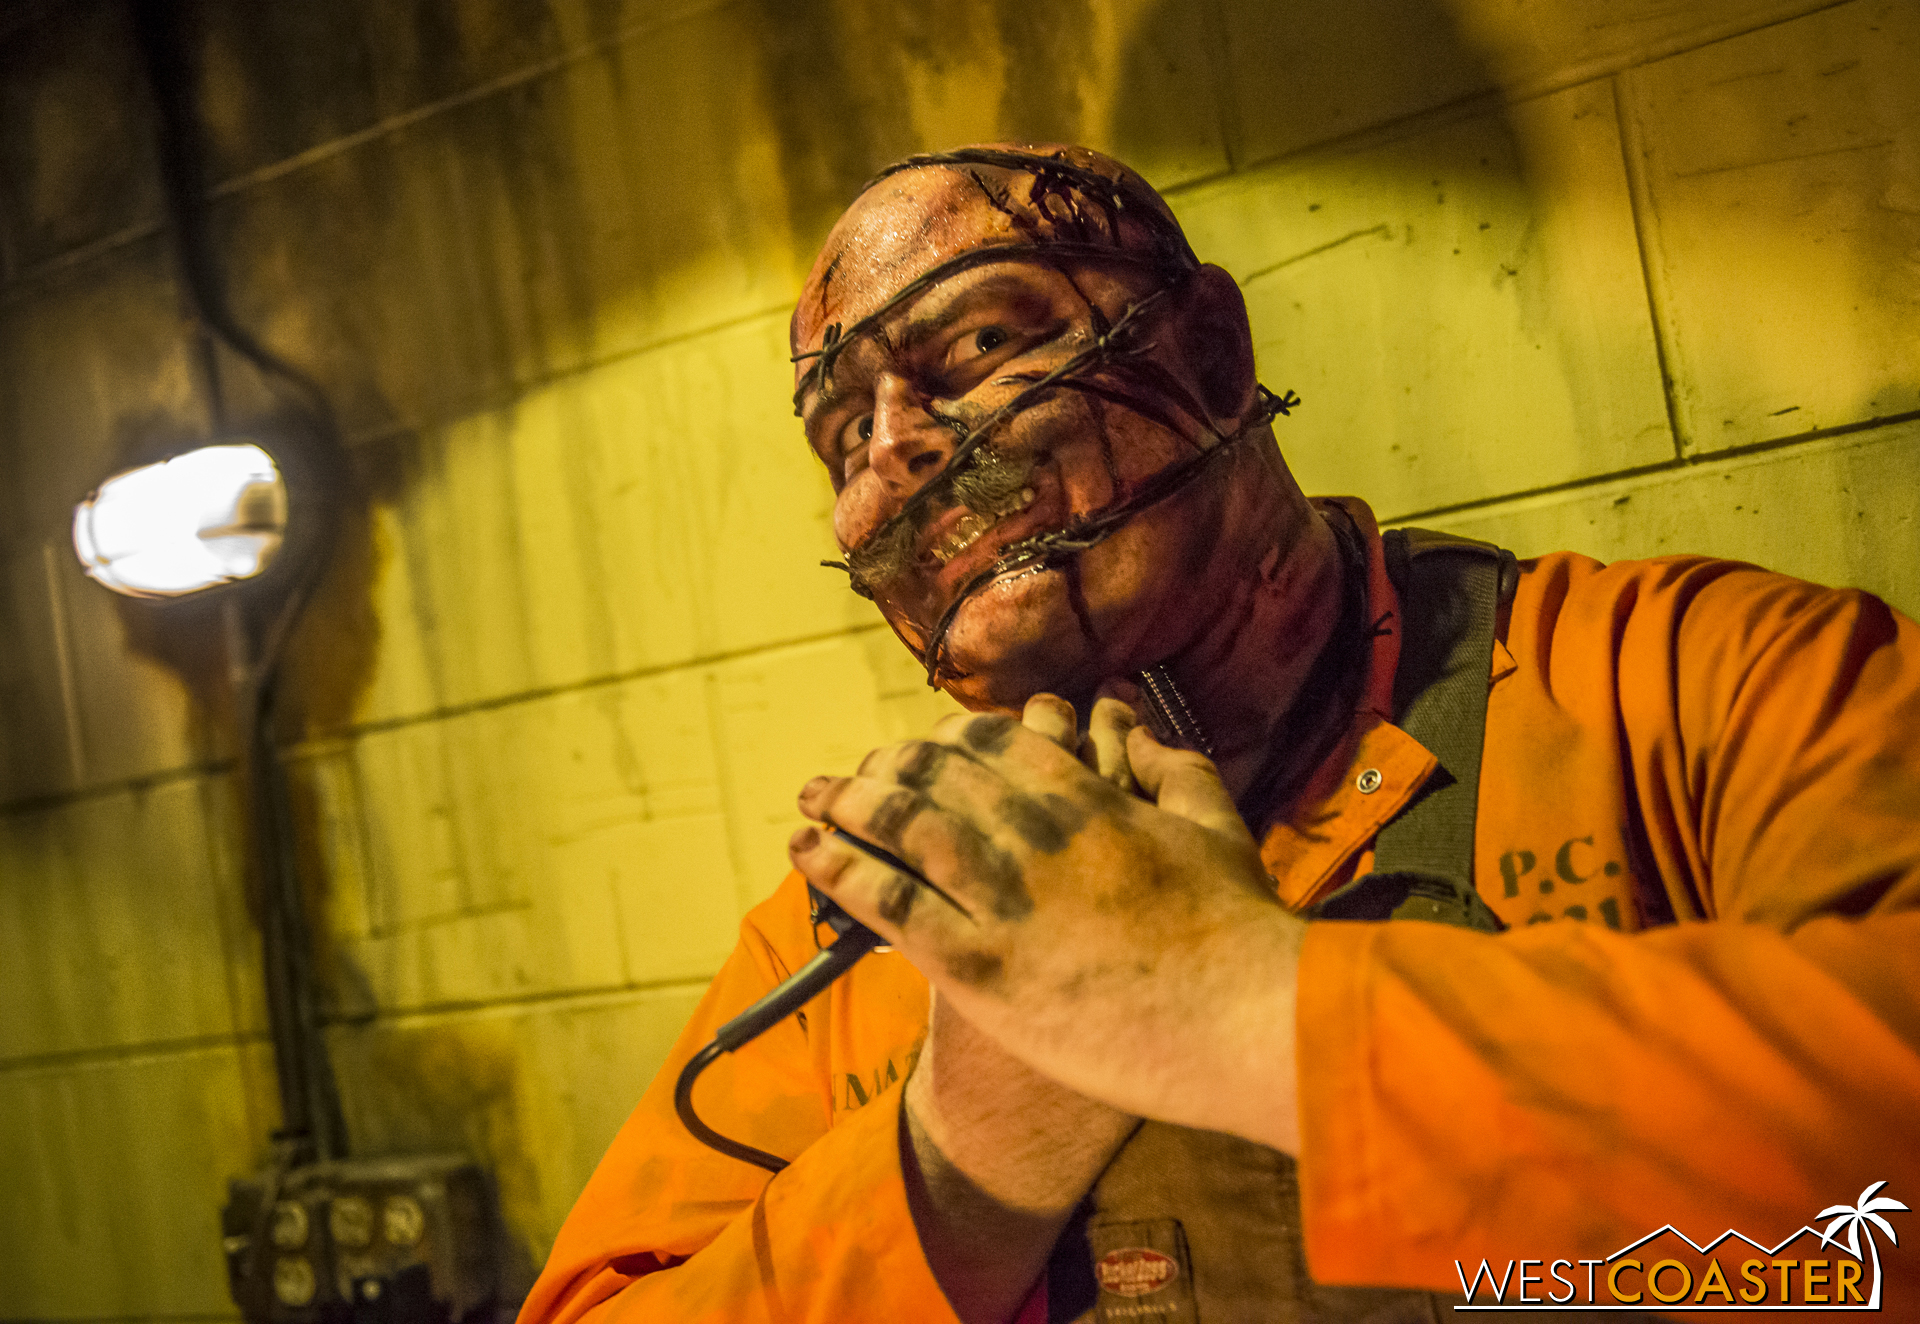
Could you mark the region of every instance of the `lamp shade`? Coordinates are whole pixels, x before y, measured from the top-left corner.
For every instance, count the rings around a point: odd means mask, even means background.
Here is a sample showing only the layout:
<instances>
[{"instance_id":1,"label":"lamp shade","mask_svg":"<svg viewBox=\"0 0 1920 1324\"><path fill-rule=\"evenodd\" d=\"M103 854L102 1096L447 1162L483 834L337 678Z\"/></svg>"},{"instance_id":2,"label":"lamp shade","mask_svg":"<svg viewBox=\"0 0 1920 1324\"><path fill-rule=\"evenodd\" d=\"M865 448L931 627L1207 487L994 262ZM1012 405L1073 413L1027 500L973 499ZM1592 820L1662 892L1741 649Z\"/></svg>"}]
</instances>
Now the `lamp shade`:
<instances>
[{"instance_id":1,"label":"lamp shade","mask_svg":"<svg viewBox=\"0 0 1920 1324\"><path fill-rule=\"evenodd\" d=\"M76 552L88 575L117 592L142 597L174 597L257 575L265 569L284 537L287 507L285 487L275 461L256 444L241 442L207 446L111 477L75 508L73 537Z\"/></svg>"}]
</instances>

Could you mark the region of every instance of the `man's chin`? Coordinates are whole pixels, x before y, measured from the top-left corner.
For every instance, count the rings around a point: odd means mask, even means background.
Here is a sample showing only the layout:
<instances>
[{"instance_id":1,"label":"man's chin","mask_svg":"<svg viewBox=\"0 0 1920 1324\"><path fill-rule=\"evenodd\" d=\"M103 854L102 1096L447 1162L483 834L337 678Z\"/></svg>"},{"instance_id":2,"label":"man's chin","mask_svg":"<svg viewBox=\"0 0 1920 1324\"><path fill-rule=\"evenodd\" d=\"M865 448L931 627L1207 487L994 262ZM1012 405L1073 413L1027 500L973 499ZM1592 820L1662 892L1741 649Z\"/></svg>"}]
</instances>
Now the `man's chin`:
<instances>
[{"instance_id":1,"label":"man's chin","mask_svg":"<svg viewBox=\"0 0 1920 1324\"><path fill-rule=\"evenodd\" d=\"M942 687L969 708L1018 711L1034 693L1047 692L1070 696L1083 691L1089 694L1104 678L1099 650L1072 609L1062 571L1044 569L992 585L962 605L947 636L942 653Z\"/></svg>"}]
</instances>

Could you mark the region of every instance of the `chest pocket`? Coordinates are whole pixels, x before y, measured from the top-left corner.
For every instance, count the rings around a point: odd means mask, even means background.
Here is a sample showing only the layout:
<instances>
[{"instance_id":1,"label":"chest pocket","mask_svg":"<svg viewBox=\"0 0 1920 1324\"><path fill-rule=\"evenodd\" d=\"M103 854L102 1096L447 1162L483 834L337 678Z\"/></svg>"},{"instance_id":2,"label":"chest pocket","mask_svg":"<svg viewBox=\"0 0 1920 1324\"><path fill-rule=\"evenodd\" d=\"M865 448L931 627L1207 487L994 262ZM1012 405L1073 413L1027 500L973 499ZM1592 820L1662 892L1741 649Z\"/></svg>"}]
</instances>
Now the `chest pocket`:
<instances>
[{"instance_id":1,"label":"chest pocket","mask_svg":"<svg viewBox=\"0 0 1920 1324\"><path fill-rule=\"evenodd\" d=\"M1420 1291L1329 1287L1313 1282L1305 1263L1294 1160L1276 1150L1220 1134L1147 1121L1139 1128L1105 1171L1049 1268L1049 1318L1084 1324L1348 1324L1436 1324L1453 1316L1442 1299Z\"/></svg>"}]
</instances>

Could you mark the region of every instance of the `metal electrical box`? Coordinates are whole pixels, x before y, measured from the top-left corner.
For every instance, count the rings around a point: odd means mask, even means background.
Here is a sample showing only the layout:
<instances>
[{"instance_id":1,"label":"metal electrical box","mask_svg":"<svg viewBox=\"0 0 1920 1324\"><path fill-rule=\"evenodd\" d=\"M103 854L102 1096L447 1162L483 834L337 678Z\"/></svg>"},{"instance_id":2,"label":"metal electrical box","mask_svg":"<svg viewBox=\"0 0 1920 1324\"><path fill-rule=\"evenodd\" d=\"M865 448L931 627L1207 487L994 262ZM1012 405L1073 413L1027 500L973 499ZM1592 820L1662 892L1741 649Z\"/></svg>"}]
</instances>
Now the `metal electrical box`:
<instances>
[{"instance_id":1,"label":"metal electrical box","mask_svg":"<svg viewBox=\"0 0 1920 1324\"><path fill-rule=\"evenodd\" d=\"M492 1185L483 1169L462 1156L434 1156L323 1162L292 1168L276 1181L271 1174L232 1180L222 1222L231 1294L249 1324L333 1324L386 1321L396 1324L472 1324L493 1319L503 1241Z\"/></svg>"}]
</instances>

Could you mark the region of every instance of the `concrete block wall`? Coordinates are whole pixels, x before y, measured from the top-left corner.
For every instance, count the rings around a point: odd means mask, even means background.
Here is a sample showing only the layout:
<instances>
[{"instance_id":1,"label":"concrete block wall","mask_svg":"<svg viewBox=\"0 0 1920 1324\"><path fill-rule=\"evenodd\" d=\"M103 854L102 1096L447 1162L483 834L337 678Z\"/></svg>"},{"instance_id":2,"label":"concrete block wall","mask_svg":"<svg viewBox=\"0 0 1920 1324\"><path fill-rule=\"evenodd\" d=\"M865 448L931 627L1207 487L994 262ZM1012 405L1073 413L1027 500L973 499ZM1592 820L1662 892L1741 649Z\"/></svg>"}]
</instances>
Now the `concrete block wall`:
<instances>
[{"instance_id":1,"label":"concrete block wall","mask_svg":"<svg viewBox=\"0 0 1920 1324\"><path fill-rule=\"evenodd\" d=\"M825 570L830 494L788 414L787 307L824 228L873 168L906 152L995 137L1083 140L1135 163L1167 194L1200 251L1246 287L1265 381L1306 400L1280 438L1308 490L1363 494L1381 515L1492 537L1523 553L1570 547L1607 558L1689 549L1742 557L1920 605L1920 5L1913 0L1285 0L957 0L895 8L838 0L360 0L323 4L188 4L226 273L240 320L323 382L347 429L356 495L330 576L295 641L283 730L336 1065L360 1153L464 1149L492 1164L528 1270L730 944L740 914L779 879L795 787L946 711L871 612ZM205 433L160 213L150 106L119 3L0 4L0 1023L0 1320L192 1320L230 1317L217 1245L224 1181L259 1162L276 1113L217 656L205 611L119 602L80 576L65 543L71 503L131 458ZM237 417L258 416L264 396L241 363L222 362Z\"/></svg>"}]
</instances>

